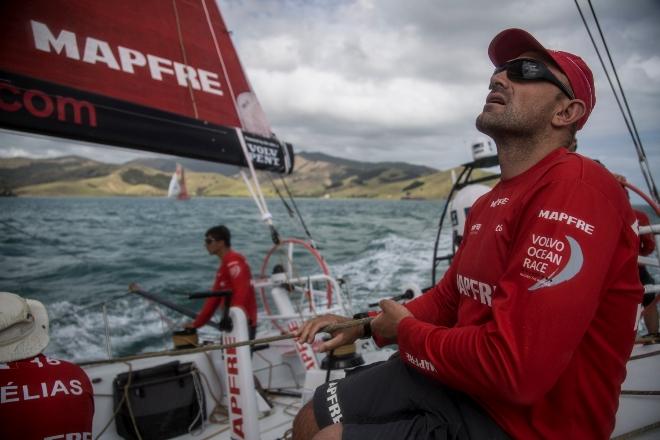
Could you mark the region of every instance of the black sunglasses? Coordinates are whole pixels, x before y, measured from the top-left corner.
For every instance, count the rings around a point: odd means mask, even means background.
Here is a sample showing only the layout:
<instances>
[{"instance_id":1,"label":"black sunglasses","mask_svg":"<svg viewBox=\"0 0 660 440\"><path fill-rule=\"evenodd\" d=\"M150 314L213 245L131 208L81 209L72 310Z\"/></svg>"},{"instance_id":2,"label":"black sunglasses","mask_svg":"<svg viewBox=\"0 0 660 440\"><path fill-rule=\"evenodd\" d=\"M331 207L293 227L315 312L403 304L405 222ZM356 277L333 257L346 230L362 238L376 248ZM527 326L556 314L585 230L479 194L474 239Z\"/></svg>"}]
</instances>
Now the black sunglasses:
<instances>
[{"instance_id":1,"label":"black sunglasses","mask_svg":"<svg viewBox=\"0 0 660 440\"><path fill-rule=\"evenodd\" d=\"M538 60L522 58L510 61L496 68L494 74L501 72L506 70L508 78L515 81L516 80L531 81L536 80L547 81L555 85L567 96L571 99L575 99L573 92L552 73L547 66Z\"/></svg>"},{"instance_id":2,"label":"black sunglasses","mask_svg":"<svg viewBox=\"0 0 660 440\"><path fill-rule=\"evenodd\" d=\"M217 240L213 239L214 238L205 238L204 242L205 242L206 245L208 245Z\"/></svg>"}]
</instances>

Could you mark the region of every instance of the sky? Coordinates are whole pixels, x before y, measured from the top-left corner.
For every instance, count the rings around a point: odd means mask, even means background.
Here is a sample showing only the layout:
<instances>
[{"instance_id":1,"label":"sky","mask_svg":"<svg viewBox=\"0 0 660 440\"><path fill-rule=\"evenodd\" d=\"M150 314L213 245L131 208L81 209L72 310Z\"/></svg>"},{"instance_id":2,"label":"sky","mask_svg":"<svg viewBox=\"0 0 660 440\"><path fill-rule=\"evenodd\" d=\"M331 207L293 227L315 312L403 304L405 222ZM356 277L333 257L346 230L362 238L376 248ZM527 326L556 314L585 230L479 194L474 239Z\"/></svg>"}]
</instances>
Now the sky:
<instances>
[{"instance_id":1,"label":"sky","mask_svg":"<svg viewBox=\"0 0 660 440\"><path fill-rule=\"evenodd\" d=\"M261 0L257 1L217 0L249 78L277 136L293 144L296 151L315 151L350 159L369 161L402 161L445 169L471 160L469 145L483 137L473 125L486 100L488 80L493 68L486 54L489 41L501 30L516 26L531 32L545 46L579 54L593 70L596 84L597 104L585 128L578 133L579 152L602 161L609 169L627 176L632 182L645 188L639 168L636 152L604 73L573 0L538 1L448 0ZM660 184L660 43L660 0L592 0L657 183ZM79 154L105 161L123 162L137 155L121 149L106 149L0 132L0 156L51 157L64 154ZM594 24L586 0L578 1L590 24Z\"/></svg>"}]
</instances>

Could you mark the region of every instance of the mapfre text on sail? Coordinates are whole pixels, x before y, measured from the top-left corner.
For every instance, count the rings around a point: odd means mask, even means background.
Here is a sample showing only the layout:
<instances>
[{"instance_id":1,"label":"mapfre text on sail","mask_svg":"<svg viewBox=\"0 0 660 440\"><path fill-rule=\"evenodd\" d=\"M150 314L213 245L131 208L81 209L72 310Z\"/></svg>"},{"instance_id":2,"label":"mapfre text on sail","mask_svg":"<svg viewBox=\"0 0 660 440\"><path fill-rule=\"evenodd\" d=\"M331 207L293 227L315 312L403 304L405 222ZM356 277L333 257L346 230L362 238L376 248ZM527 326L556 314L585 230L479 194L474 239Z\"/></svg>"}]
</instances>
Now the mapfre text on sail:
<instances>
[{"instance_id":1,"label":"mapfre text on sail","mask_svg":"<svg viewBox=\"0 0 660 440\"><path fill-rule=\"evenodd\" d=\"M62 29L56 37L46 24L30 20L36 49L47 52L54 52L70 58L91 64L103 64L111 69L133 74L137 69L146 68L153 80L162 81L168 76L174 78L179 86L187 87L216 95L223 95L218 74L164 58L149 54L144 54L137 50L119 46L114 49L108 42L87 36L84 41L84 46L79 47L76 33Z\"/></svg>"}]
</instances>

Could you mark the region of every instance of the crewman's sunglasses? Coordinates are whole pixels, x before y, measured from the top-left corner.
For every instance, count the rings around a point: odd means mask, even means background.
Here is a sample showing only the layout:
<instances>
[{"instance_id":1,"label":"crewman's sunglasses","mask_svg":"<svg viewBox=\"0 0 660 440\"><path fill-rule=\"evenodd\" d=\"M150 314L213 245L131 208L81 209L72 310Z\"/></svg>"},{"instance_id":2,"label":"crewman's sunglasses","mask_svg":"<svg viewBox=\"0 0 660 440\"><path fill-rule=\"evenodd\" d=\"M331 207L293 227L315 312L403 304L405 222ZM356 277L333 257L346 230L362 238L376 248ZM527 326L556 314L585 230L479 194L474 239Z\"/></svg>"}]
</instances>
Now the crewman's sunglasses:
<instances>
[{"instance_id":1,"label":"crewman's sunglasses","mask_svg":"<svg viewBox=\"0 0 660 440\"><path fill-rule=\"evenodd\" d=\"M515 81L519 80L526 81L531 81L536 80L547 81L555 85L567 96L571 99L575 99L573 92L554 75L545 64L537 60L532 59L520 58L506 63L496 68L494 74L501 72L506 70L508 78Z\"/></svg>"},{"instance_id":2,"label":"crewman's sunglasses","mask_svg":"<svg viewBox=\"0 0 660 440\"><path fill-rule=\"evenodd\" d=\"M205 238L204 242L205 242L206 245L208 245L215 241L215 239L211 238Z\"/></svg>"}]
</instances>

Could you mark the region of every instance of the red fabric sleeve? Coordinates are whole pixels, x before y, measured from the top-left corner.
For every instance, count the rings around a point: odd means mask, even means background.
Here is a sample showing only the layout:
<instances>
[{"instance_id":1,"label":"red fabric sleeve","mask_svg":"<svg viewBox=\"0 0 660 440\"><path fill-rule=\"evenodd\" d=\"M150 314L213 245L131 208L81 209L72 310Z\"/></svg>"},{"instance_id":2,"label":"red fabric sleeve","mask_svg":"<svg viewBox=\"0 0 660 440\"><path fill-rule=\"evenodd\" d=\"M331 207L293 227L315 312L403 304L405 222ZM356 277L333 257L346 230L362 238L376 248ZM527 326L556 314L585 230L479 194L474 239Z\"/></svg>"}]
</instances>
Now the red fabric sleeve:
<instances>
[{"instance_id":1,"label":"red fabric sleeve","mask_svg":"<svg viewBox=\"0 0 660 440\"><path fill-rule=\"evenodd\" d=\"M455 278L455 270L452 263L445 274L442 279L429 291L407 303L406 306L416 319L420 321L444 327L450 327L456 324L459 297L453 286L453 281ZM458 249L455 260L460 256L461 248Z\"/></svg>"},{"instance_id":2,"label":"red fabric sleeve","mask_svg":"<svg viewBox=\"0 0 660 440\"><path fill-rule=\"evenodd\" d=\"M456 320L458 303L459 298L452 286L451 280L455 278L451 265L443 277L433 288L422 295L406 303L405 306L414 315L417 320L444 327L450 327L456 324ZM382 347L387 345L396 343L396 341L380 337L375 331L372 336L377 346ZM380 312L369 312L369 316L376 317ZM461 252L459 248L457 255Z\"/></svg>"},{"instance_id":3,"label":"red fabric sleeve","mask_svg":"<svg viewBox=\"0 0 660 440\"><path fill-rule=\"evenodd\" d=\"M7 439L91 439L94 410L94 394L92 385L87 375L79 366L40 354L35 357L0 365L0 380L2 387L2 397L0 405L0 438Z\"/></svg>"},{"instance_id":4,"label":"red fabric sleeve","mask_svg":"<svg viewBox=\"0 0 660 440\"><path fill-rule=\"evenodd\" d=\"M651 233L647 234L640 234L640 245L639 254L643 256L649 255L654 251L656 246L654 234ZM634 213L639 221L639 226L648 226L650 223L648 216L642 211L634 210Z\"/></svg>"},{"instance_id":5,"label":"red fabric sleeve","mask_svg":"<svg viewBox=\"0 0 660 440\"><path fill-rule=\"evenodd\" d=\"M398 326L398 342L403 359L423 372L474 396L497 397L518 404L530 404L551 388L569 362L595 314L604 283L624 227L628 228L617 211L600 191L580 181L556 181L537 188L528 198L522 209L516 235L508 252L505 271L497 284L497 293L492 300L492 319L481 325L446 328L435 325L418 303L414 305L418 319L410 317L403 319ZM580 254L578 272L568 280L535 289L536 282L520 275L522 264L534 237L572 237L577 244L575 249L571 246L571 256ZM568 213L593 225L593 230L590 235L563 221L551 221L540 217L540 209ZM422 299L424 305L439 311L447 296L441 289Z\"/></svg>"},{"instance_id":6,"label":"red fabric sleeve","mask_svg":"<svg viewBox=\"0 0 660 440\"><path fill-rule=\"evenodd\" d=\"M253 302L254 293L251 285L251 273L249 268L243 259L238 258L228 263L228 270L230 289L232 293L231 305L239 307L243 309L250 324L255 325L251 318L251 310L248 310L248 305L251 301Z\"/></svg>"},{"instance_id":7,"label":"red fabric sleeve","mask_svg":"<svg viewBox=\"0 0 660 440\"><path fill-rule=\"evenodd\" d=\"M196 328L204 326L213 316L217 308L221 305L224 298L220 297L213 297L207 299L204 304L202 309L192 324ZM213 290L215 291L215 287Z\"/></svg>"},{"instance_id":8,"label":"red fabric sleeve","mask_svg":"<svg viewBox=\"0 0 660 440\"><path fill-rule=\"evenodd\" d=\"M212 297L207 299L198 315L192 324L196 328L204 326L213 316L216 310L224 301L224 297ZM217 271L214 283L212 287L213 292L221 290L222 275L224 270L224 265L221 264Z\"/></svg>"},{"instance_id":9,"label":"red fabric sleeve","mask_svg":"<svg viewBox=\"0 0 660 440\"><path fill-rule=\"evenodd\" d=\"M406 303L405 306L414 315L417 320L444 327L450 327L455 325L457 317L457 311L459 300L459 296L453 287L452 282L455 278L455 270L451 264L443 277L433 288L422 295ZM375 331L372 336L377 346L382 347L387 345L396 343L396 341L380 337ZM456 260L460 255L462 247L459 248L454 258ZM369 312L369 316L373 317L377 316L380 312Z\"/></svg>"}]
</instances>

